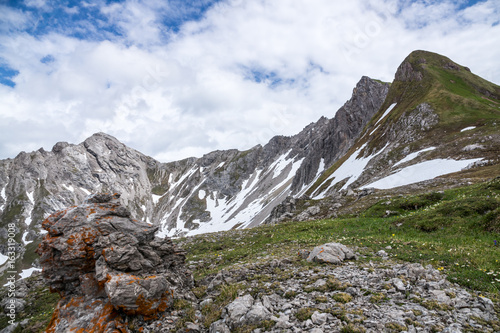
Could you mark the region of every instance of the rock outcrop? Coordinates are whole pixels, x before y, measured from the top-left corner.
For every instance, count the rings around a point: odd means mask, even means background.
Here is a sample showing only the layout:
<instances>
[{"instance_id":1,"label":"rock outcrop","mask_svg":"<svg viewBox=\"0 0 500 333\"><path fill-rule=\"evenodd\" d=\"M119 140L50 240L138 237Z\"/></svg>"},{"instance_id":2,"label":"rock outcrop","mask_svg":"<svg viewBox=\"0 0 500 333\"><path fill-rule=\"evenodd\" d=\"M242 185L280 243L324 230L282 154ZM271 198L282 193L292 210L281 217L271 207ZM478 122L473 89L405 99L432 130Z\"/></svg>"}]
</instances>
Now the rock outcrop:
<instances>
[{"instance_id":1,"label":"rock outcrop","mask_svg":"<svg viewBox=\"0 0 500 333\"><path fill-rule=\"evenodd\" d=\"M127 332L126 325L131 316L140 316L145 320L155 319L172 306L174 297L184 296L189 297L189 291L193 284L192 274L184 267L185 254L168 239L155 238L157 227L132 219L128 210L119 203L119 194L100 193L89 197L82 205L69 207L50 216L43 223L43 227L48 233L37 250L43 270L43 274L50 287L52 292L58 292L62 298L55 311L47 332L66 332L82 330L86 332Z\"/></svg>"}]
</instances>

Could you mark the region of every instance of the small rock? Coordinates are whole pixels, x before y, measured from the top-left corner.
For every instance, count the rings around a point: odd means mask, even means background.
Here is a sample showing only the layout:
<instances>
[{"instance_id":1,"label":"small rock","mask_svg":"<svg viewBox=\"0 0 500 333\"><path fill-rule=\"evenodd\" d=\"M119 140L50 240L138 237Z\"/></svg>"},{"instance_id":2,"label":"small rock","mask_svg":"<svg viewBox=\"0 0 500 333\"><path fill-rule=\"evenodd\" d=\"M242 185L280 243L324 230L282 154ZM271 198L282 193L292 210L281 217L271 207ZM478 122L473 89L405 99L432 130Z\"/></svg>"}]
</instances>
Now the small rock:
<instances>
[{"instance_id":1,"label":"small rock","mask_svg":"<svg viewBox=\"0 0 500 333\"><path fill-rule=\"evenodd\" d=\"M298 255L303 259L307 259L310 253L310 251L303 249L302 249L298 251Z\"/></svg>"},{"instance_id":2,"label":"small rock","mask_svg":"<svg viewBox=\"0 0 500 333\"><path fill-rule=\"evenodd\" d=\"M267 308L263 306L261 302L256 302L245 316L245 324L248 325L253 325L258 324L261 322L270 318L271 314Z\"/></svg>"},{"instance_id":3,"label":"small rock","mask_svg":"<svg viewBox=\"0 0 500 333\"><path fill-rule=\"evenodd\" d=\"M393 278L391 282L392 284L396 289L397 290L401 292L405 292L406 290L406 288L403 282L398 278Z\"/></svg>"},{"instance_id":4,"label":"small rock","mask_svg":"<svg viewBox=\"0 0 500 333\"><path fill-rule=\"evenodd\" d=\"M200 303L200 307L202 308L209 305L213 303L213 299L209 298L208 298L204 300Z\"/></svg>"},{"instance_id":5,"label":"small rock","mask_svg":"<svg viewBox=\"0 0 500 333\"><path fill-rule=\"evenodd\" d=\"M432 294L434 299L441 303L448 304L446 305L451 305L452 301L450 297L448 296L447 295L445 291L441 290L432 290L430 293Z\"/></svg>"},{"instance_id":6,"label":"small rock","mask_svg":"<svg viewBox=\"0 0 500 333\"><path fill-rule=\"evenodd\" d=\"M312 322L316 325L322 325L326 323L328 318L327 314L325 313L321 313L317 311L315 311L311 317Z\"/></svg>"},{"instance_id":7,"label":"small rock","mask_svg":"<svg viewBox=\"0 0 500 333\"><path fill-rule=\"evenodd\" d=\"M303 326L307 328L309 328L313 326L314 326L314 325L311 319L307 319L304 323Z\"/></svg>"},{"instance_id":8,"label":"small rock","mask_svg":"<svg viewBox=\"0 0 500 333\"><path fill-rule=\"evenodd\" d=\"M459 323L454 323L444 329L443 329L442 333L462 333L462 325L458 324Z\"/></svg>"},{"instance_id":9,"label":"small rock","mask_svg":"<svg viewBox=\"0 0 500 333\"><path fill-rule=\"evenodd\" d=\"M312 286L316 288L321 288L327 285L327 282L323 279L319 279L315 282L314 282Z\"/></svg>"},{"instance_id":10,"label":"small rock","mask_svg":"<svg viewBox=\"0 0 500 333\"><path fill-rule=\"evenodd\" d=\"M223 320L220 320L215 322L210 325L209 333L231 333L230 329L229 328L224 322Z\"/></svg>"},{"instance_id":11,"label":"small rock","mask_svg":"<svg viewBox=\"0 0 500 333\"><path fill-rule=\"evenodd\" d=\"M308 210L306 210L308 214L312 216L317 215L321 211L320 207L316 206L312 206L308 208L306 209Z\"/></svg>"},{"instance_id":12,"label":"small rock","mask_svg":"<svg viewBox=\"0 0 500 333\"><path fill-rule=\"evenodd\" d=\"M196 324L191 322L187 322L185 325L185 328L180 330L179 332L186 333L200 333L201 331L201 330L200 326Z\"/></svg>"},{"instance_id":13,"label":"small rock","mask_svg":"<svg viewBox=\"0 0 500 333\"><path fill-rule=\"evenodd\" d=\"M314 328L309 332L312 333L324 333L324 331L320 328Z\"/></svg>"},{"instance_id":14,"label":"small rock","mask_svg":"<svg viewBox=\"0 0 500 333\"><path fill-rule=\"evenodd\" d=\"M227 305L222 315L230 323L234 325L240 324L241 320L245 316L252 306L254 302L254 298L248 294L241 297L237 297L233 302Z\"/></svg>"},{"instance_id":15,"label":"small rock","mask_svg":"<svg viewBox=\"0 0 500 333\"><path fill-rule=\"evenodd\" d=\"M384 258L388 257L388 256L387 252L383 250L379 250L376 254L376 255L381 257Z\"/></svg>"}]
</instances>

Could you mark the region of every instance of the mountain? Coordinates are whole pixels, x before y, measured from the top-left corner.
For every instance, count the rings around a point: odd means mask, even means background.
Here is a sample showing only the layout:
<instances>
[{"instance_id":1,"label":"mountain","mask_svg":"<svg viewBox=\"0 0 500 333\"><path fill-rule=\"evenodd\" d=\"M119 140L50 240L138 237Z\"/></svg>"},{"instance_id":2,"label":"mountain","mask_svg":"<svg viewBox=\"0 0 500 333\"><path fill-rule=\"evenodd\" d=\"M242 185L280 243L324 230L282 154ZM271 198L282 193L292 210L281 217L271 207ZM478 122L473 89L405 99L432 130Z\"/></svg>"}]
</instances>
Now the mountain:
<instances>
[{"instance_id":1,"label":"mountain","mask_svg":"<svg viewBox=\"0 0 500 333\"><path fill-rule=\"evenodd\" d=\"M407 57L399 67L386 99L380 109L374 116L350 151L336 164L323 173L321 179L306 192L314 198L320 198L339 189L373 187L381 189L405 185L460 171L472 163L486 167L457 175L459 177L485 174L498 175L499 168L500 136L499 126L500 114L500 87L482 79L471 73L467 67L460 66L449 59L440 55L423 51L415 51Z\"/></svg>"},{"instance_id":2,"label":"mountain","mask_svg":"<svg viewBox=\"0 0 500 333\"><path fill-rule=\"evenodd\" d=\"M500 87L482 79L445 57L425 51L415 51L407 57L399 67L391 85L364 76L356 86L350 99L331 119L324 117L305 127L299 134L289 137L277 136L264 146L258 145L246 151L231 150L211 152L200 158L191 158L169 163L162 163L126 146L107 134L97 133L78 145L60 142L49 151L21 152L15 159L0 160L0 265L7 261L7 239L9 235L9 224L14 224L19 269L29 269L36 258L34 252L44 231L40 228L42 220L51 213L82 202L90 193L106 191L121 193L121 200L135 218L161 227L157 236L178 236L257 226L265 221L271 223L288 218L295 199L308 198L315 202L341 205L379 189L387 189L419 183L428 186L446 179L451 183L492 177L500 174L498 157L500 150ZM315 215L314 205L306 213Z\"/></svg>"}]
</instances>

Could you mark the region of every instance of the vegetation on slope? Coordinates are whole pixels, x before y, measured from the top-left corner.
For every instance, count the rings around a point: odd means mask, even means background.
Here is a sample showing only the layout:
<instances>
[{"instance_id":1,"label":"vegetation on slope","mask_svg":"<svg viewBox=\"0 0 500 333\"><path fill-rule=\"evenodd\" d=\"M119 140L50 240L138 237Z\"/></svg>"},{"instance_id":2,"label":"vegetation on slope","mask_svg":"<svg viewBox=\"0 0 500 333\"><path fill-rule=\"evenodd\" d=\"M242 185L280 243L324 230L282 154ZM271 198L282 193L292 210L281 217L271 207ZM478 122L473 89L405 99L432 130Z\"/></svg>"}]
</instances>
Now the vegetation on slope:
<instances>
[{"instance_id":1,"label":"vegetation on slope","mask_svg":"<svg viewBox=\"0 0 500 333\"><path fill-rule=\"evenodd\" d=\"M218 233L215 238L213 234L201 235L190 239L178 240L187 252L189 261L199 263L195 276L199 278L230 266L248 262L284 257L293 257L299 249L310 249L314 246L329 242L338 242L355 247L366 256L366 260L380 260L374 253L388 246L393 247L389 252L393 259L432 265L447 274L450 280L470 289L486 292L499 293L500 286L500 177L490 181L460 188L414 196L393 198L380 201L356 217L346 217L337 219L302 222L289 222L274 226L263 226L252 229L231 231ZM388 211L392 216L384 218Z\"/></svg>"},{"instance_id":2,"label":"vegetation on slope","mask_svg":"<svg viewBox=\"0 0 500 333\"><path fill-rule=\"evenodd\" d=\"M381 200L356 216L346 216L337 219L302 222L290 222L277 225L209 234L175 240L187 251L187 264L193 266L196 279L202 279L223 269L234 268L244 263L269 261L275 258L288 258L298 265L318 265L298 259L297 252L301 249L309 249L328 242L339 242L352 247L361 255L360 261L383 261L375 252L384 249L389 255L391 261L417 262L425 266L430 264L447 275L449 280L477 292L485 294L496 302L500 300L500 177L489 181L454 189L411 196L398 196ZM43 329L38 323L44 323L48 321L58 299L57 295L49 294L47 289L38 287L31 290L27 297L30 301L25 311L18 316L18 320L29 319L30 324L22 332L39 332ZM227 297L217 301L219 310L233 298L239 286L228 286ZM0 329L6 326L5 320L0 320ZM196 294L204 291L193 289Z\"/></svg>"}]
</instances>

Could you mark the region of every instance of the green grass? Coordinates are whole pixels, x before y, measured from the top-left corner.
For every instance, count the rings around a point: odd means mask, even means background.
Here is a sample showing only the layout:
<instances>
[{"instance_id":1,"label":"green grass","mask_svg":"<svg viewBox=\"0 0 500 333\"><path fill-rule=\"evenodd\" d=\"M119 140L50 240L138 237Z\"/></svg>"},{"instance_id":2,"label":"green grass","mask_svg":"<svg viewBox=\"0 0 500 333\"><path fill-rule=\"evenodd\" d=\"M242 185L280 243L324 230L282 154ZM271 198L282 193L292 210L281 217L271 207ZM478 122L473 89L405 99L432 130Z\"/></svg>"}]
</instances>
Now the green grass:
<instances>
[{"instance_id":1,"label":"green grass","mask_svg":"<svg viewBox=\"0 0 500 333\"><path fill-rule=\"evenodd\" d=\"M194 273L199 278L229 266L273 258L296 257L299 249L311 249L315 246L328 242L340 242L347 245L358 247L358 251L367 256L367 260L379 260L372 254L390 245L392 258L426 265L430 264L447 274L450 280L470 289L485 292L498 293L500 289L500 246L494 246L495 239L500 244L500 234L498 230L498 217L500 197L500 178L491 181L438 193L434 192L417 196L403 197L382 201L369 208L358 217L304 222L292 222L271 226L263 226L252 229L223 232L198 236L187 242L180 241L188 254L188 260L203 262ZM399 211L399 215L388 218L379 217L386 209Z\"/></svg>"},{"instance_id":2,"label":"green grass","mask_svg":"<svg viewBox=\"0 0 500 333\"><path fill-rule=\"evenodd\" d=\"M19 326L15 332L32 333L37 333L44 332L52 316L52 314L60 298L58 294L52 293L49 292L48 287L44 286L32 289L24 299L26 303L24 310L20 312L16 313L16 322L19 322L28 319L28 323L26 327L22 328ZM8 326L9 317L2 317L0 320L0 329Z\"/></svg>"}]
</instances>

